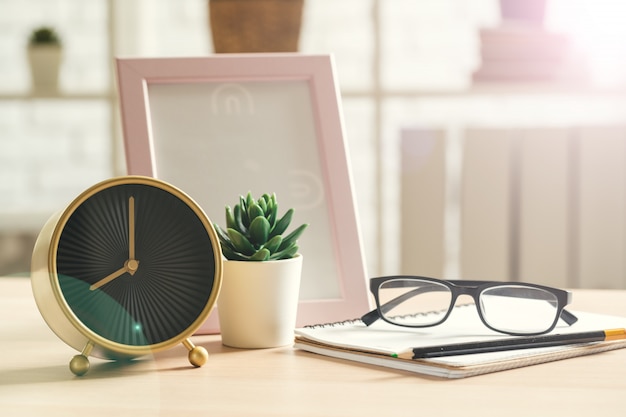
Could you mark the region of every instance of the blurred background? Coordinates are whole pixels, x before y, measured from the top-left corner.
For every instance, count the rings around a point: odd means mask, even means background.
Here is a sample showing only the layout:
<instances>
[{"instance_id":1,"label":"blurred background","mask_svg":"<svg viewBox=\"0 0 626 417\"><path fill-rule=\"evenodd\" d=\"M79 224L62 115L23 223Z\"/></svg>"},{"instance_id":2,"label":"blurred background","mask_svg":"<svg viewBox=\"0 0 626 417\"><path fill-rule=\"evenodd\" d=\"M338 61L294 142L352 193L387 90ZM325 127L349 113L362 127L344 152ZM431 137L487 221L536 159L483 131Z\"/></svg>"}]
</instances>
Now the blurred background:
<instances>
[{"instance_id":1,"label":"blurred background","mask_svg":"<svg viewBox=\"0 0 626 417\"><path fill-rule=\"evenodd\" d=\"M369 275L408 273L452 278L521 280L567 287L626 288L626 24L626 2L613 0L303 0L297 48L300 53L334 54L364 249ZM201 56L216 53L211 21L210 0L0 0L0 275L28 275L34 239L49 216L94 182L125 173L113 57ZM41 26L55 29L60 51L58 75L50 86L34 79L32 33ZM273 0L284 12L269 12L275 26L294 0ZM248 31L253 24L230 11L230 25L243 24L239 31ZM229 3L256 3L262 0L222 0Z\"/></svg>"}]
</instances>

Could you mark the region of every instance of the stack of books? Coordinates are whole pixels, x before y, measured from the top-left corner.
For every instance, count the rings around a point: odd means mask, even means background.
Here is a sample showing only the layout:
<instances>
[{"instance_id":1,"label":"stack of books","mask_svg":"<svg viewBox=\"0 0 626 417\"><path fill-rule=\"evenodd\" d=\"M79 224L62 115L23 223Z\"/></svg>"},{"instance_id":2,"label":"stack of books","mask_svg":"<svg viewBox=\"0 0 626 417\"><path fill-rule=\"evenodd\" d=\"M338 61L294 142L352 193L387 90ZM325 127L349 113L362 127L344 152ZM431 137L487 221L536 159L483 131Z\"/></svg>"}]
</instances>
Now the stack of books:
<instances>
[{"instance_id":1,"label":"stack of books","mask_svg":"<svg viewBox=\"0 0 626 417\"><path fill-rule=\"evenodd\" d=\"M508 23L495 28L480 29L481 66L473 74L473 82L546 82L580 80L584 75L584 69L580 62L575 62L574 51L571 40L564 34L551 32L539 26Z\"/></svg>"}]
</instances>

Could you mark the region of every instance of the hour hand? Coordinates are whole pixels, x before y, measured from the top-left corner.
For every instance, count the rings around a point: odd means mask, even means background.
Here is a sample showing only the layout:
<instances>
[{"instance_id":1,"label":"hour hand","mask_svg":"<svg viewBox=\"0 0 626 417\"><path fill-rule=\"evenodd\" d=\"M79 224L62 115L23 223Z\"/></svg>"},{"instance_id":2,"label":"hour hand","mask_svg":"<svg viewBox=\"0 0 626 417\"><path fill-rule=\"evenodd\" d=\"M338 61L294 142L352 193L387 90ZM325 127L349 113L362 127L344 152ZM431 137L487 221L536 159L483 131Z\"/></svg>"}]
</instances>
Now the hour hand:
<instances>
[{"instance_id":1,"label":"hour hand","mask_svg":"<svg viewBox=\"0 0 626 417\"><path fill-rule=\"evenodd\" d=\"M114 272L110 274L104 278L91 285L89 288L92 291L97 289L113 280L117 278L123 274L128 271L127 265L124 265L123 267Z\"/></svg>"}]
</instances>

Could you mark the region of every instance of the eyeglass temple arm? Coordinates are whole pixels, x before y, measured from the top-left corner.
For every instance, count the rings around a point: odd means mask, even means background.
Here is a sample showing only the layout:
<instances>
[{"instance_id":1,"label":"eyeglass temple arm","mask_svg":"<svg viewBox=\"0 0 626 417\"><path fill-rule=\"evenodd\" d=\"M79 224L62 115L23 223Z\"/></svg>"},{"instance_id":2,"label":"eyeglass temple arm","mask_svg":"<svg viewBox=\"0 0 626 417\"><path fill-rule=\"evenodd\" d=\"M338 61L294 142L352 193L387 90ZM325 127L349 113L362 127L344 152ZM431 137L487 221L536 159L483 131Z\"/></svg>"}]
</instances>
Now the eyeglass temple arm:
<instances>
[{"instance_id":1,"label":"eyeglass temple arm","mask_svg":"<svg viewBox=\"0 0 626 417\"><path fill-rule=\"evenodd\" d=\"M381 310L385 313L389 311L406 300L411 298L424 292L431 292L433 287L439 289L439 285L432 285L428 286L424 286L405 293L385 303L380 306ZM381 318L378 309L374 309L361 317L361 321L367 326L369 326ZM560 317L565 323L571 326L578 321L578 318L572 313L564 309L561 312ZM515 294L506 296L510 296L515 297Z\"/></svg>"},{"instance_id":2,"label":"eyeglass temple arm","mask_svg":"<svg viewBox=\"0 0 626 417\"><path fill-rule=\"evenodd\" d=\"M570 326L577 322L578 318L572 313L564 309L561 313L560 317L564 322Z\"/></svg>"}]
</instances>

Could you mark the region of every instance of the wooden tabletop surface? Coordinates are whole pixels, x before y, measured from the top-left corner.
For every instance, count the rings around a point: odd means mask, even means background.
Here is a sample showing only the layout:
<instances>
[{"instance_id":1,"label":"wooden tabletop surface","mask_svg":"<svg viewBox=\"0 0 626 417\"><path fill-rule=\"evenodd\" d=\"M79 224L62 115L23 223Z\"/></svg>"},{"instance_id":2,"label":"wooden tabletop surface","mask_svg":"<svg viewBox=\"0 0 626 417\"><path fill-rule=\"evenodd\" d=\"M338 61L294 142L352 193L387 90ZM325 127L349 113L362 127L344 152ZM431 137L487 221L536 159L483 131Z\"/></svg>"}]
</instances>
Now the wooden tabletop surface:
<instances>
[{"instance_id":1,"label":"wooden tabletop surface","mask_svg":"<svg viewBox=\"0 0 626 417\"><path fill-rule=\"evenodd\" d=\"M605 416L626 416L626 349L458 380L439 379L323 357L288 347L256 350L239 350L222 346L219 335L193 336L193 342L209 350L209 361L201 368L192 368L187 361L186 350L182 345L123 365L93 358L89 374L79 378L70 373L67 363L76 352L57 338L47 326L37 310L28 278L0 278L0 344L0 416L108 416L181 416L186 414L200 416L324 416L394 417L405 416L588 416L598 412ZM626 316L626 291L592 290L575 290L571 309Z\"/></svg>"}]
</instances>

